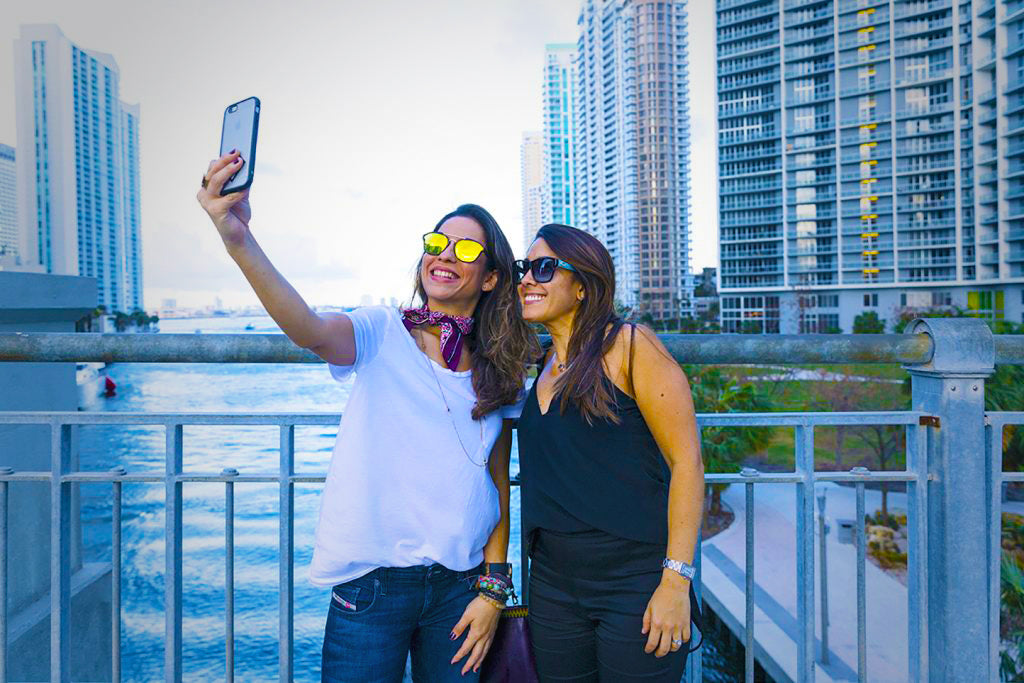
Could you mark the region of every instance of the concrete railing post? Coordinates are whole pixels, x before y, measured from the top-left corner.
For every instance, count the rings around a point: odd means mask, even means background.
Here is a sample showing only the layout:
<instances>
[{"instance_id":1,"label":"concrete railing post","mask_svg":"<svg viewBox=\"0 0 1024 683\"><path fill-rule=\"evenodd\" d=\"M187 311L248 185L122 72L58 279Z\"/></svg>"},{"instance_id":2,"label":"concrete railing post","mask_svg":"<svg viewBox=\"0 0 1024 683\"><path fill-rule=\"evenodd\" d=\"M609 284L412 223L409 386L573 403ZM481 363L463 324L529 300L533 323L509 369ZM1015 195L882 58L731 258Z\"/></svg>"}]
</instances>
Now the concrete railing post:
<instances>
[{"instance_id":1,"label":"concrete railing post","mask_svg":"<svg viewBox=\"0 0 1024 683\"><path fill-rule=\"evenodd\" d=\"M990 620L999 618L991 613L992 591L998 591L998 577L993 577L987 559L990 555L991 496L999 493L993 490L984 429L984 380L994 372L995 342L990 329L981 319L917 319L907 327L906 334L929 334L935 348L930 362L906 367L912 378L912 410L928 412L938 418L938 428L933 430L927 461L930 482L927 497L927 607L921 615L927 619L928 672L925 680L947 682L986 680L998 661L998 652L992 651L990 640Z\"/></svg>"}]
</instances>

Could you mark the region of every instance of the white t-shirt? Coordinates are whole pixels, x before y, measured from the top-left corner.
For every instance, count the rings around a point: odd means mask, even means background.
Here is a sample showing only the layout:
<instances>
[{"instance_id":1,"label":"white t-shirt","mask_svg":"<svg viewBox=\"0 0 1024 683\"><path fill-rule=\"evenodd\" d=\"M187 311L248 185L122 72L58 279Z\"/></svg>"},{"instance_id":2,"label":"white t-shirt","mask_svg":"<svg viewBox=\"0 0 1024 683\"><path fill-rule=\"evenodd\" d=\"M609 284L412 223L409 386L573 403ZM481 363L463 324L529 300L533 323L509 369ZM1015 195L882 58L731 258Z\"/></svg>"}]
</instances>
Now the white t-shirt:
<instances>
[{"instance_id":1,"label":"white t-shirt","mask_svg":"<svg viewBox=\"0 0 1024 683\"><path fill-rule=\"evenodd\" d=\"M455 372L428 359L405 328L399 310L387 307L367 307L348 313L355 331L356 359L354 366L329 366L332 376L341 382L355 372L356 379L339 428L323 494L310 573L312 584L335 585L361 576L378 567L404 567L437 563L456 571L471 569L482 561L484 545L500 518L499 498L485 463L500 433L504 415L518 415L522 405L510 405L474 422L470 414L476 400L469 371ZM449 418L444 398L452 411Z\"/></svg>"}]
</instances>

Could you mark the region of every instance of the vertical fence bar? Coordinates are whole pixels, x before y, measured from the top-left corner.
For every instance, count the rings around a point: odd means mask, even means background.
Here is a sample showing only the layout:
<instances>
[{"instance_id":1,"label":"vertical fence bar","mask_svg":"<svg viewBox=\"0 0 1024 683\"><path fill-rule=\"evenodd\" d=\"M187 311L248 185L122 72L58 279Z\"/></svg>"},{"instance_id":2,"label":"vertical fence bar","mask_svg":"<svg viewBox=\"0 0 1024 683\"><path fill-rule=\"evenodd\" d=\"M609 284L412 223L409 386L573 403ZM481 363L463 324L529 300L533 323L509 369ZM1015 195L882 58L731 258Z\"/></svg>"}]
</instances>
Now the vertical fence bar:
<instances>
[{"instance_id":1,"label":"vertical fence bar","mask_svg":"<svg viewBox=\"0 0 1024 683\"><path fill-rule=\"evenodd\" d=\"M829 631L828 589L827 578L828 572L826 536L827 532L827 527L825 511L826 498L824 489L817 499L819 507L818 525L820 577L821 640L820 638L821 660L823 664L830 664L828 635Z\"/></svg>"},{"instance_id":2,"label":"vertical fence bar","mask_svg":"<svg viewBox=\"0 0 1024 683\"><path fill-rule=\"evenodd\" d=\"M526 540L525 529L522 523L522 517L520 514L520 554L521 570L519 580L521 584L519 592L521 596L521 603L525 605L528 604L529 594L529 555Z\"/></svg>"},{"instance_id":3,"label":"vertical fence bar","mask_svg":"<svg viewBox=\"0 0 1024 683\"><path fill-rule=\"evenodd\" d=\"M7 520L8 502L8 481L0 481L0 683L7 683L8 626L7 621L7 586L8 528ZM13 469L9 467L0 467L0 476L5 476L13 474Z\"/></svg>"},{"instance_id":4,"label":"vertical fence bar","mask_svg":"<svg viewBox=\"0 0 1024 683\"><path fill-rule=\"evenodd\" d=\"M908 681L929 681L928 650L927 557L926 535L927 531L927 502L928 462L927 451L929 439L929 432L922 425L909 425L907 429L907 470L915 474L915 479L907 483L908 519L908 650Z\"/></svg>"},{"instance_id":5,"label":"vertical fence bar","mask_svg":"<svg viewBox=\"0 0 1024 683\"><path fill-rule=\"evenodd\" d=\"M294 485L291 478L294 473L294 424L280 426L280 486L279 490L280 502L279 571L279 680L283 683L289 683L292 679L293 659L292 655L293 643L294 564L293 560L294 542L293 534L294 524Z\"/></svg>"},{"instance_id":6,"label":"vertical fence bar","mask_svg":"<svg viewBox=\"0 0 1024 683\"><path fill-rule=\"evenodd\" d=\"M745 636L744 640L745 648L745 661L744 666L746 683L753 683L755 669L754 660L754 599L755 595L754 560L754 483L745 483ZM749 477L756 477L759 473L755 468L742 468L741 475Z\"/></svg>"},{"instance_id":7,"label":"vertical fence bar","mask_svg":"<svg viewBox=\"0 0 1024 683\"><path fill-rule=\"evenodd\" d=\"M857 571L856 585L857 617L858 683L866 683L867 679L866 668L866 545L865 522L865 492L864 483L858 482L856 486L856 499L857 537L856 541ZM859 474L867 474L867 469L860 467L855 467L852 471Z\"/></svg>"},{"instance_id":8,"label":"vertical fence bar","mask_svg":"<svg viewBox=\"0 0 1024 683\"><path fill-rule=\"evenodd\" d=\"M71 541L71 484L63 481L63 476L70 470L72 427L55 419L51 424L51 501L50 624L51 628L50 655L50 682L63 683L70 681L70 648L69 629L70 607Z\"/></svg>"},{"instance_id":9,"label":"vertical fence bar","mask_svg":"<svg viewBox=\"0 0 1024 683\"><path fill-rule=\"evenodd\" d=\"M805 424L795 427L796 471L803 479L796 486L797 592L797 683L813 683L815 674L814 529L814 425Z\"/></svg>"},{"instance_id":10,"label":"vertical fence bar","mask_svg":"<svg viewBox=\"0 0 1024 683\"><path fill-rule=\"evenodd\" d=\"M693 585L698 605L704 610L702 582L702 530L698 528L697 543L694 554L694 563L696 570ZM703 676L703 646L688 656L687 665L684 674L684 680L688 683L701 683ZM697 422L698 444L702 443L703 427L699 420ZM707 496L709 490L706 486L703 494ZM707 628L707 620L705 616L704 627ZM691 642L694 635L691 630ZM702 631L701 638L705 635Z\"/></svg>"},{"instance_id":11,"label":"vertical fence bar","mask_svg":"<svg viewBox=\"0 0 1024 683\"><path fill-rule=\"evenodd\" d=\"M178 477L182 473L183 457L183 424L166 424L165 470L165 682L177 683L181 680L182 630L182 484Z\"/></svg>"},{"instance_id":12,"label":"vertical fence bar","mask_svg":"<svg viewBox=\"0 0 1024 683\"><path fill-rule=\"evenodd\" d=\"M988 483L990 494L990 508L989 513L991 520L989 535L989 574L994 585L989 593L989 632L990 652L994 655L989 657L989 680L999 680L999 658L996 654L1000 652L1000 622L1002 531L1001 506L1003 443L1003 424L998 421L992 424L991 418L985 416L985 442L989 471Z\"/></svg>"},{"instance_id":13,"label":"vertical fence bar","mask_svg":"<svg viewBox=\"0 0 1024 683\"><path fill-rule=\"evenodd\" d=\"M113 494L112 508L111 589L111 617L112 621L111 646L111 667L113 683L118 683L121 679L121 552L122 530L122 485L120 481L114 480L112 484ZM111 473L115 476L124 476L126 472L125 468L118 466L111 469Z\"/></svg>"},{"instance_id":14,"label":"vertical fence bar","mask_svg":"<svg viewBox=\"0 0 1024 683\"><path fill-rule=\"evenodd\" d=\"M228 480L225 484L225 672L226 683L233 683L234 679L234 531L234 483ZM238 471L233 468L225 468L222 472L222 476L238 476Z\"/></svg>"},{"instance_id":15,"label":"vertical fence bar","mask_svg":"<svg viewBox=\"0 0 1024 683\"><path fill-rule=\"evenodd\" d=\"M698 605L704 610L702 579L702 533L698 530L697 546L694 555L696 572L694 587ZM689 655L687 665L688 683L700 683L703 679L703 656L704 648L702 647ZM703 628L707 628L707 620L705 619ZM695 636L691 630L691 640ZM706 634L701 633L701 638Z\"/></svg>"}]
</instances>

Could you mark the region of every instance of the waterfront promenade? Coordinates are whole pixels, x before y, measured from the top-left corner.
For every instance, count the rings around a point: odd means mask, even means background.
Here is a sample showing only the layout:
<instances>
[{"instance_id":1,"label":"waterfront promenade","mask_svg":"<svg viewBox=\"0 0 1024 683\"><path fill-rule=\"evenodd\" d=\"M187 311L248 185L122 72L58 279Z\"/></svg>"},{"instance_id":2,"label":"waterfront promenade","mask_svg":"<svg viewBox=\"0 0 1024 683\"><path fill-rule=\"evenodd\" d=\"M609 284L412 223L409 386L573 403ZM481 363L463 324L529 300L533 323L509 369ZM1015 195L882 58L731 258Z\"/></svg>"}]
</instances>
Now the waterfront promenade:
<instances>
[{"instance_id":1,"label":"waterfront promenade","mask_svg":"<svg viewBox=\"0 0 1024 683\"><path fill-rule=\"evenodd\" d=\"M792 486L767 484L756 487L754 549L756 559L755 618L756 648L760 664L779 682L796 680L797 597L794 576L796 565L796 505ZM829 617L829 665L821 664L821 604L815 600L815 625L816 681L857 681L857 657L856 546L840 542L836 519L855 519L855 489L832 483L819 483L815 492L827 491L826 518L832 527L826 538ZM868 680L882 683L906 681L908 668L908 587L870 562L865 566L867 618ZM744 576L745 539L744 526L746 503L742 486L732 486L724 492L721 500L735 511L735 520L729 528L702 544L702 582L705 600L737 635L741 637L745 621ZM889 511L906 511L906 494L889 492ZM870 514L880 506L880 491L865 491L865 507ZM815 566L815 588L820 588L820 562Z\"/></svg>"}]
</instances>

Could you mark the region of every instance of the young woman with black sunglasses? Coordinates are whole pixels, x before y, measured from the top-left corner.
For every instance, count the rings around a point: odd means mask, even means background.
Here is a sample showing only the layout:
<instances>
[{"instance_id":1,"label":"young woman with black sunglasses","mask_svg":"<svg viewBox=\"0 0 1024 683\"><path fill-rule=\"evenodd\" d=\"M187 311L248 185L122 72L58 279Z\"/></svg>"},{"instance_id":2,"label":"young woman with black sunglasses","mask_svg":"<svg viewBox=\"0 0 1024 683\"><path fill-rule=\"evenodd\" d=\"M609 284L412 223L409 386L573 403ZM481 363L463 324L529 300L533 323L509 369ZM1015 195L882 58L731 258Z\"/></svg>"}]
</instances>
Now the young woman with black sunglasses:
<instances>
[{"instance_id":1,"label":"young woman with black sunglasses","mask_svg":"<svg viewBox=\"0 0 1024 683\"><path fill-rule=\"evenodd\" d=\"M520 312L512 250L494 219L479 205L463 205L442 218L426 236L414 286L422 305L408 310L371 306L340 315L317 314L274 267L251 233L248 191L220 196L220 190L237 166L237 152L211 162L198 195L226 247L266 309L290 340L324 358L336 380L356 379L339 430L322 497L310 577L314 584L333 587L323 646L323 681L400 682L411 652L414 680L434 682L476 680L511 587L507 550L509 531L509 462L512 422L506 418L521 403L525 365L540 351Z\"/></svg>"},{"instance_id":2,"label":"young woman with black sunglasses","mask_svg":"<svg viewBox=\"0 0 1024 683\"><path fill-rule=\"evenodd\" d=\"M544 325L552 340L519 419L518 434L523 523L532 559L529 592L531 638L541 681L680 681L689 649L691 618L700 619L691 584L695 547L701 518L704 481L694 409L686 376L650 329L625 324L614 310L615 283L613 262L599 240L577 228L551 224L540 229L527 258L516 263L522 278L519 287L525 320Z\"/></svg>"}]
</instances>

